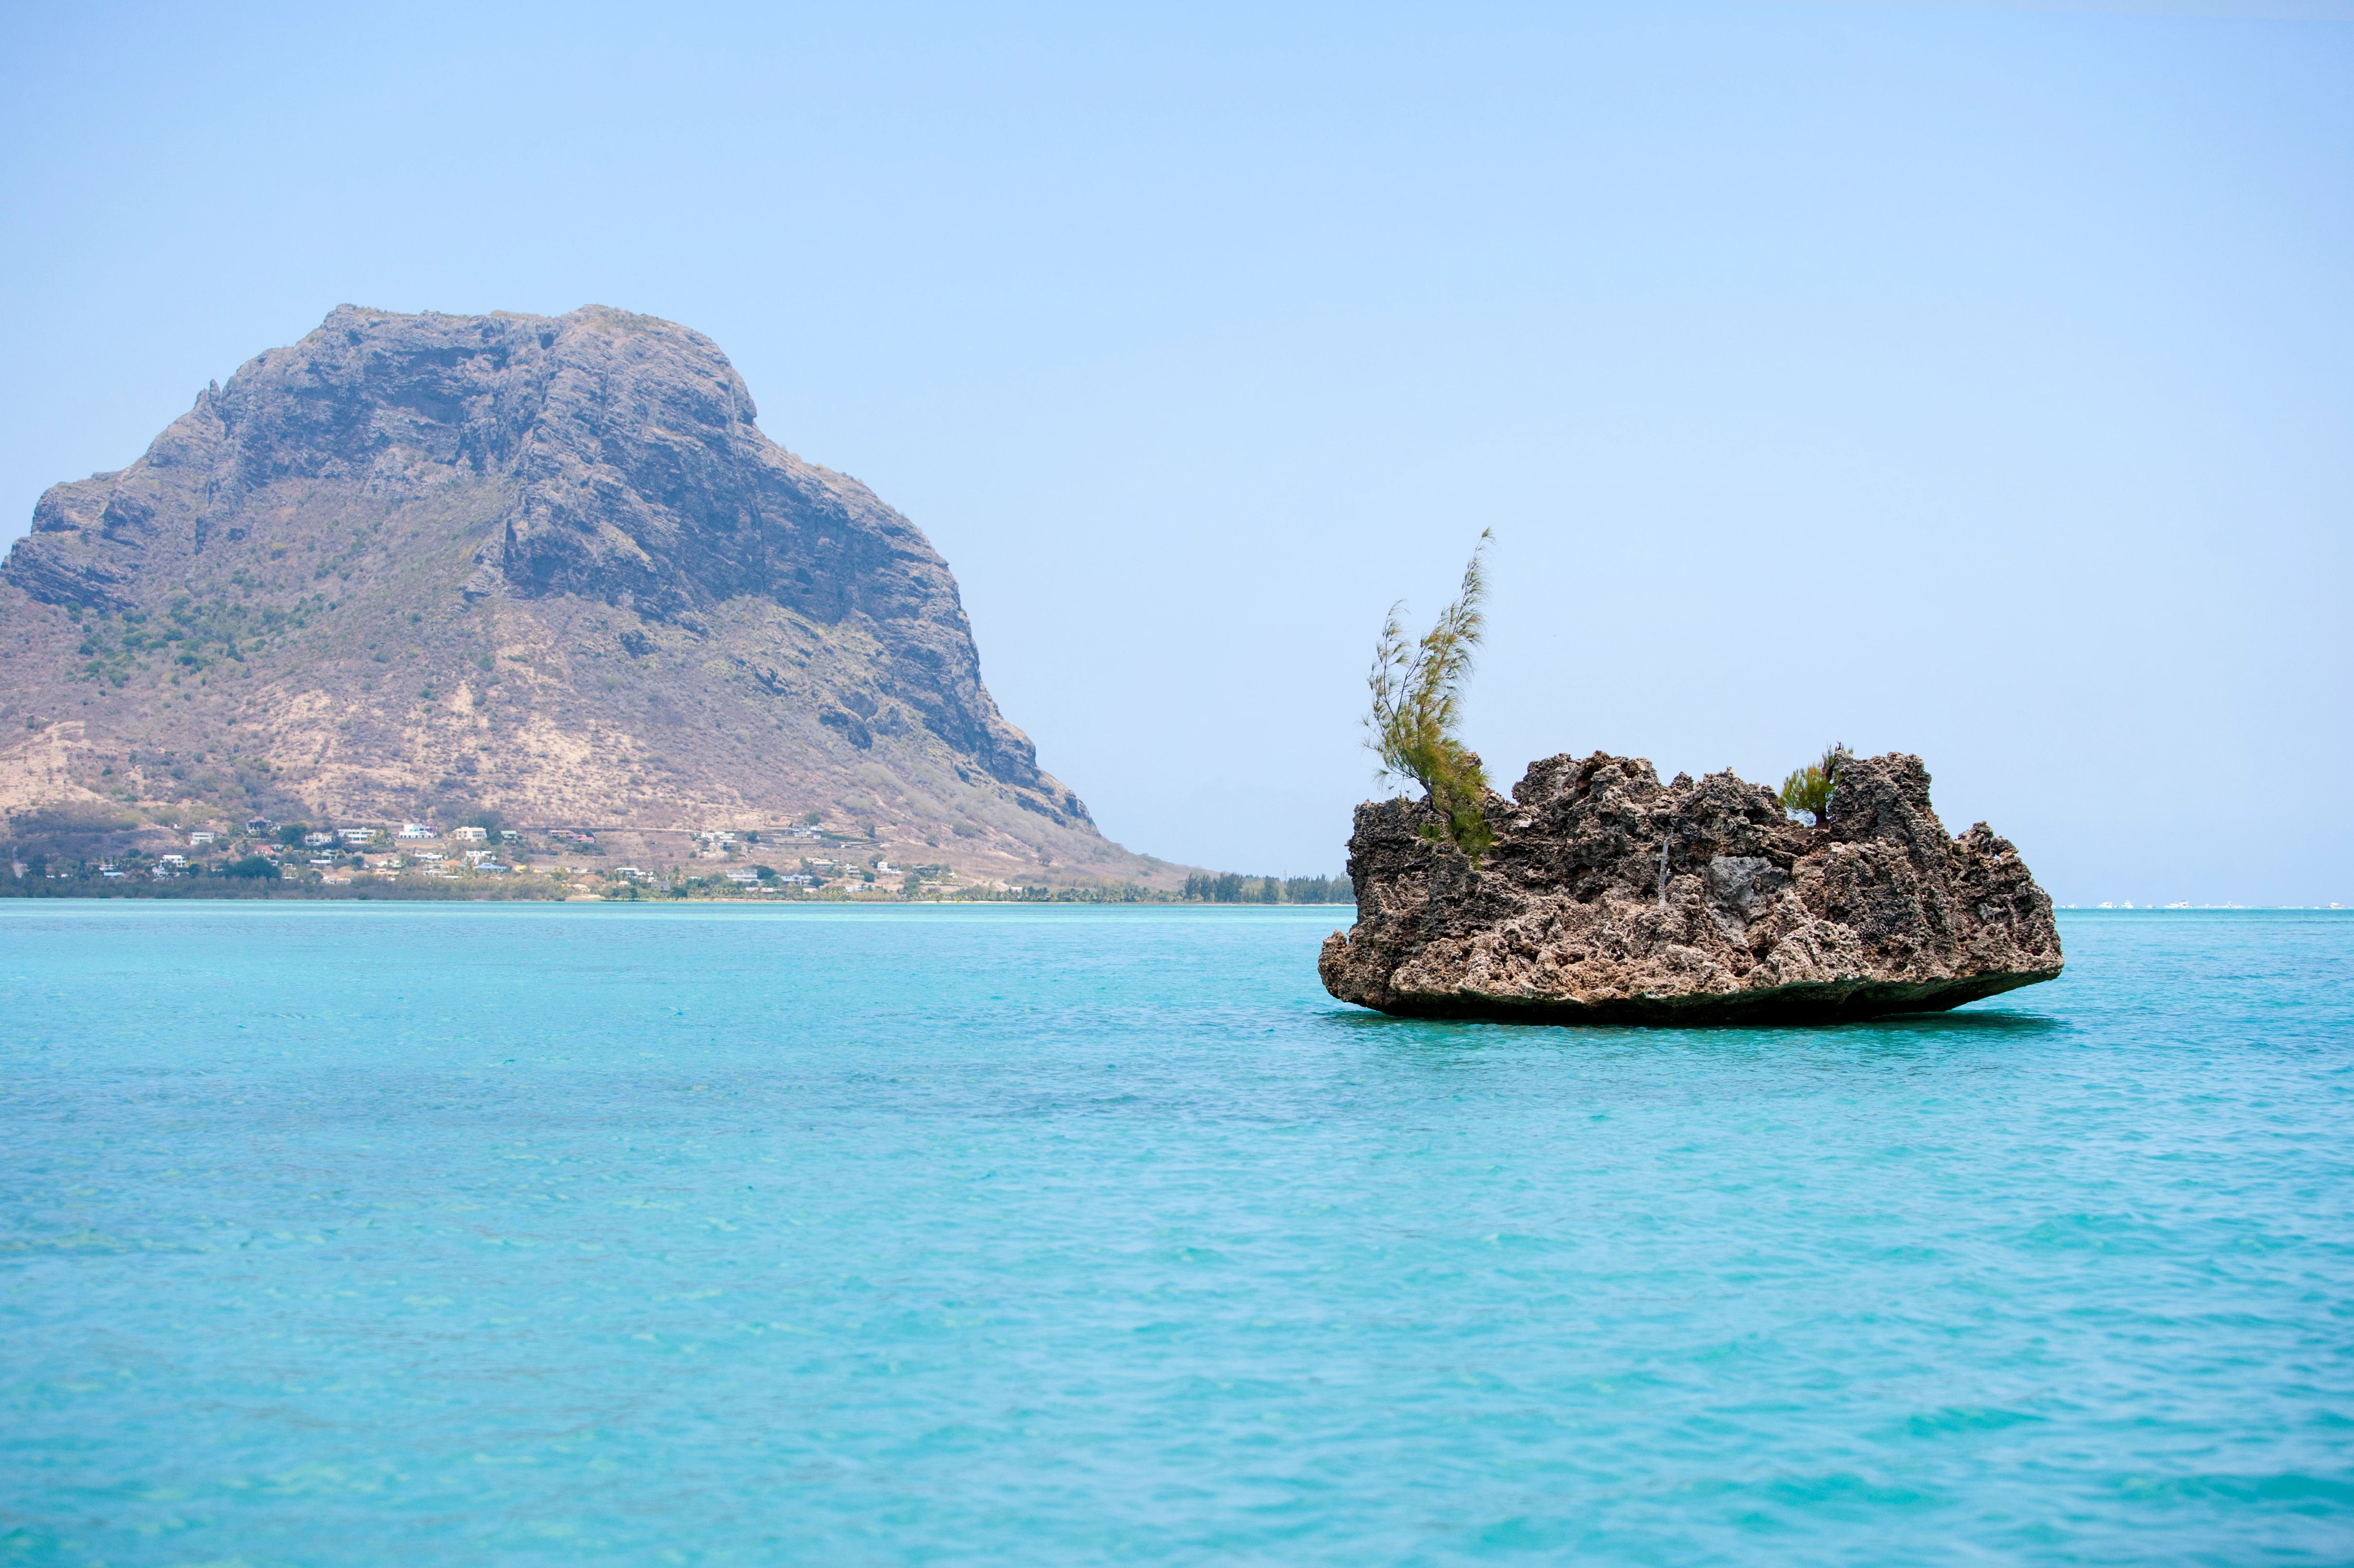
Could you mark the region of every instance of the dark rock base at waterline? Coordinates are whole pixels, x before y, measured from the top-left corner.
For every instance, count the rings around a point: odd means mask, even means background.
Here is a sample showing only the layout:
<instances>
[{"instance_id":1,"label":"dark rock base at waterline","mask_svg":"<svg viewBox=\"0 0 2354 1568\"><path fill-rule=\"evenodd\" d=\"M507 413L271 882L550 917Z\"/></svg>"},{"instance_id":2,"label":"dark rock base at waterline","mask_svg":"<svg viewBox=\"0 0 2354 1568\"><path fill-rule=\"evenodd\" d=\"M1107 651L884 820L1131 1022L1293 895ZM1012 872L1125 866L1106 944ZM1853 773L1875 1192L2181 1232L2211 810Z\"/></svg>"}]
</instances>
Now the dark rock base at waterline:
<instances>
[{"instance_id":1,"label":"dark rock base at waterline","mask_svg":"<svg viewBox=\"0 0 2354 1568\"><path fill-rule=\"evenodd\" d=\"M1690 1028L1766 1028L1858 1022L1896 1015L1946 1012L1975 1001L2057 978L2055 969L1925 983L1860 980L1798 985L1761 992L1664 995L1584 1002L1517 1001L1492 997L1395 998L1374 1010L1399 1018L1475 1021L1555 1026L1644 1026Z\"/></svg>"}]
</instances>

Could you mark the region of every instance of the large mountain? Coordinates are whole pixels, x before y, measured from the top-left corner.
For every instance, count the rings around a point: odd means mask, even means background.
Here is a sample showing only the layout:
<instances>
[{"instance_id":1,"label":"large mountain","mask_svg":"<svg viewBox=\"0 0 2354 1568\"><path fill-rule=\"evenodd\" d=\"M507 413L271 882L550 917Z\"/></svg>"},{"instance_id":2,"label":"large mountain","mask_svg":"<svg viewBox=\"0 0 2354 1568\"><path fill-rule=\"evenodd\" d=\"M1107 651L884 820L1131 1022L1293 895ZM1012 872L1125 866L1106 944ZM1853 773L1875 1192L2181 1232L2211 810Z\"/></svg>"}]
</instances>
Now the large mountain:
<instances>
[{"instance_id":1,"label":"large mountain","mask_svg":"<svg viewBox=\"0 0 2354 1568\"><path fill-rule=\"evenodd\" d=\"M128 469L51 487L0 570L0 810L78 801L382 821L489 809L533 824L729 828L805 815L872 828L884 847L986 874L1135 875L1157 867L1103 841L1078 796L1039 768L1031 741L997 711L949 569L917 528L854 480L801 460L761 434L747 387L712 340L672 323L591 305L559 317L408 315L344 306L294 346L265 352L210 388Z\"/></svg>"}]
</instances>

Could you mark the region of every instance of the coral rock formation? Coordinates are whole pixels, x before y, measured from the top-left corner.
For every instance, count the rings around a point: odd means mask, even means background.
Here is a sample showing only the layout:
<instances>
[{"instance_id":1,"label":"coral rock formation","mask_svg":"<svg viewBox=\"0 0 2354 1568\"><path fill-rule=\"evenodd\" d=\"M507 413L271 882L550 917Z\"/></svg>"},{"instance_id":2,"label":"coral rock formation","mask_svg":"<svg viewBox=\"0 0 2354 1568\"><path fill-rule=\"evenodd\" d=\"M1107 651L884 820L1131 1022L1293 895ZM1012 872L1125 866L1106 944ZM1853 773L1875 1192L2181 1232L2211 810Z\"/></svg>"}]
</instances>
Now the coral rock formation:
<instances>
[{"instance_id":1,"label":"coral rock formation","mask_svg":"<svg viewBox=\"0 0 2354 1568\"><path fill-rule=\"evenodd\" d=\"M1485 809L1496 842L1477 865L1438 833L1439 815L1426 803L1398 800L1359 806L1350 849L1359 922L1324 944L1319 973L1334 997L1395 1014L1557 1022L1757 1023L1823 1022L1950 1007L2057 976L2063 961L2051 904L2011 845L1981 823L1950 839L1930 806L1928 776L1918 758L1899 754L1846 760L1823 825L1793 822L1772 791L1726 772L1661 785L1649 761L1598 753L1583 759L1563 755L1532 764L1508 800L1490 792Z\"/></svg>"}]
</instances>

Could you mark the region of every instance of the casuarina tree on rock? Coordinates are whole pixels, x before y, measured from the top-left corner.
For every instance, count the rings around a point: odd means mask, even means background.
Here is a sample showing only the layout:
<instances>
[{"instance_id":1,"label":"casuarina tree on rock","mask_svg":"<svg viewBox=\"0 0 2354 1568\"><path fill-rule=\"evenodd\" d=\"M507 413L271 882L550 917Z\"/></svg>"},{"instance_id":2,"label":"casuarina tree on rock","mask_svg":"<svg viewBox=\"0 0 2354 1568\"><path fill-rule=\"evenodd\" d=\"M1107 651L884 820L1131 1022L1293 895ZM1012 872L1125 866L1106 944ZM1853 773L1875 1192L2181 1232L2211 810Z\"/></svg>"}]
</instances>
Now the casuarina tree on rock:
<instances>
[{"instance_id":1,"label":"casuarina tree on rock","mask_svg":"<svg viewBox=\"0 0 2354 1568\"><path fill-rule=\"evenodd\" d=\"M1380 759L1382 779L1416 780L1443 820L1429 831L1450 841L1475 861L1493 842L1483 808L1489 788L1479 756L1463 745L1458 735L1461 690L1484 632L1484 559L1493 531L1484 528L1462 577L1458 595L1421 639L1410 642L1402 620L1404 600L1393 606L1383 626L1368 681L1372 700L1365 721L1369 747Z\"/></svg>"}]
</instances>

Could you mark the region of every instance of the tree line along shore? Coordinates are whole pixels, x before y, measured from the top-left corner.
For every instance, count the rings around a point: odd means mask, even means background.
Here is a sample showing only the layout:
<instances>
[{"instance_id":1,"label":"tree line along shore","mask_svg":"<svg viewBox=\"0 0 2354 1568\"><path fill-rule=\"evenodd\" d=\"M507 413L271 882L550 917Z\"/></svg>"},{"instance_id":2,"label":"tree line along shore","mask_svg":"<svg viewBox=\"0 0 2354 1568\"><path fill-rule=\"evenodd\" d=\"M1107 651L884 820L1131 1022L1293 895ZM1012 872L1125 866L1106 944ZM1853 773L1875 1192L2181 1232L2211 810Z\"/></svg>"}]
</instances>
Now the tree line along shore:
<instances>
[{"instance_id":1,"label":"tree line along shore","mask_svg":"<svg viewBox=\"0 0 2354 1568\"><path fill-rule=\"evenodd\" d=\"M447 830L429 824L316 825L254 818L239 829L157 827L130 834L128 822L17 821L0 847L0 897L78 897L647 901L712 898L749 901L979 902L1258 905L1350 903L1346 878L1195 873L1179 888L1154 888L1129 880L1055 885L972 878L944 863L895 864L864 832L845 834L809 821L767 830L603 831L586 828L516 828L485 811ZM657 832L681 840L684 847L645 853Z\"/></svg>"}]
</instances>

